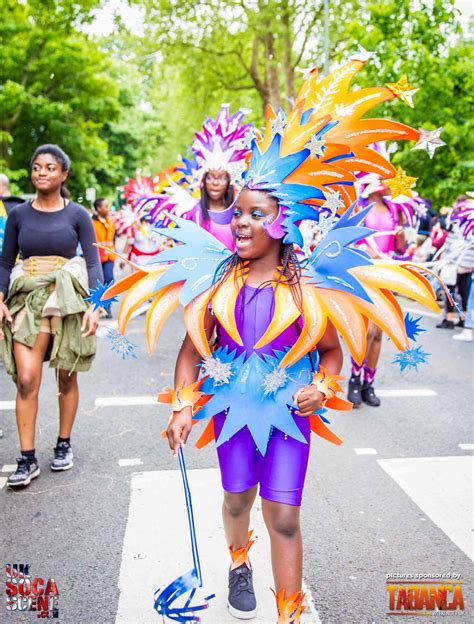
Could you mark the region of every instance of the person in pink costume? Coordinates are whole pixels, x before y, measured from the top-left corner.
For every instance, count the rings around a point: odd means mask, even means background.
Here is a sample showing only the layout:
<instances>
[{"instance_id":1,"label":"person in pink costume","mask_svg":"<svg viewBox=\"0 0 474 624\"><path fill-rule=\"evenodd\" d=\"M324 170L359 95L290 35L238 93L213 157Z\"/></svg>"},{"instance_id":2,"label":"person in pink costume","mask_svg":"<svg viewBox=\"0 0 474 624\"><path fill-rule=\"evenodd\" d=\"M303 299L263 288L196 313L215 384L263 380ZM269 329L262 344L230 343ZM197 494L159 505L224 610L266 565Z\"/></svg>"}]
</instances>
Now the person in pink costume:
<instances>
[{"instance_id":1,"label":"person in pink costume","mask_svg":"<svg viewBox=\"0 0 474 624\"><path fill-rule=\"evenodd\" d=\"M370 228L387 234L373 236L370 241L365 241L367 251L373 258L382 258L388 256L392 258L402 251L406 243L403 227L403 218L401 213L393 202L386 202L385 198L390 192L386 186L380 183L368 197L367 204L375 204L365 219L365 225ZM359 407L362 401L368 405L374 407L380 406L380 398L376 396L374 389L374 382L382 344L382 330L370 320L367 331L367 347L364 361L359 365L351 358L352 367L348 390L348 400L352 402L355 408Z\"/></svg>"},{"instance_id":2,"label":"person in pink costume","mask_svg":"<svg viewBox=\"0 0 474 624\"><path fill-rule=\"evenodd\" d=\"M234 199L234 186L231 184L230 175L226 172L220 169L209 169L203 176L201 186L201 197L199 201L191 211L184 216L192 220L213 235L232 251L235 251L235 246L230 227L228 224L222 224L218 223L212 218L212 214L223 211L231 205Z\"/></svg>"}]
</instances>

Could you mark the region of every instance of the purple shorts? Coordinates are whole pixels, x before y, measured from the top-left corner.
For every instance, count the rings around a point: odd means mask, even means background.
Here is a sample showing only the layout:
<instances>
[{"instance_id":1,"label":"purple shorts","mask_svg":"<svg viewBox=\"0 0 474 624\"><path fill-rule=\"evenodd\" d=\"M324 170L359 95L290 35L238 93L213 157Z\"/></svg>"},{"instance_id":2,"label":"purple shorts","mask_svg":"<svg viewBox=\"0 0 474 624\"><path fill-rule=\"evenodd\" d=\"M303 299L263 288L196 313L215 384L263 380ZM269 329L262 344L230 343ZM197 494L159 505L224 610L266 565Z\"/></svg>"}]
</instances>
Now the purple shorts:
<instances>
[{"instance_id":1,"label":"purple shorts","mask_svg":"<svg viewBox=\"0 0 474 624\"><path fill-rule=\"evenodd\" d=\"M260 483L260 497L276 502L300 507L310 449L310 425L309 418L295 416L295 421L307 441L307 445L298 441L273 428L265 456L261 455L247 427L245 427L217 448L223 490L232 493L241 493ZM214 416L214 429L217 440L225 420L224 412Z\"/></svg>"}]
</instances>

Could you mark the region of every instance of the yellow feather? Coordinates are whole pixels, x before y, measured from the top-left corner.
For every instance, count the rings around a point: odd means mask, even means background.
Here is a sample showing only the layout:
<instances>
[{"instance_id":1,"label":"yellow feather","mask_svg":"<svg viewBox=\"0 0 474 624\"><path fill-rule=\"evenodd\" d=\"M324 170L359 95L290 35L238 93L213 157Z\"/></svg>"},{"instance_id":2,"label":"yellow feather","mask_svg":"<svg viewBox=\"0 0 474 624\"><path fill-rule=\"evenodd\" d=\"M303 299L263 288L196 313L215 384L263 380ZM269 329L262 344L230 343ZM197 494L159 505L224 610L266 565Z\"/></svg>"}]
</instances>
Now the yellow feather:
<instances>
[{"instance_id":1,"label":"yellow feather","mask_svg":"<svg viewBox=\"0 0 474 624\"><path fill-rule=\"evenodd\" d=\"M275 308L272 320L270 324L265 332L255 345L255 349L261 348L273 340L298 319L301 314L295 303L289 285L281 281L275 288L274 292Z\"/></svg>"},{"instance_id":2,"label":"yellow feather","mask_svg":"<svg viewBox=\"0 0 474 624\"><path fill-rule=\"evenodd\" d=\"M164 287L155 297L147 314L146 321L146 334L148 350L148 354L151 355L155 347L159 335L165 322L172 312L178 308L179 304L179 296L183 282Z\"/></svg>"},{"instance_id":3,"label":"yellow feather","mask_svg":"<svg viewBox=\"0 0 474 624\"><path fill-rule=\"evenodd\" d=\"M203 358L211 356L211 352L206 334L204 321L208 304L210 300L211 292L210 288L203 293L195 298L188 304L184 307L184 320L187 331L193 343L197 350Z\"/></svg>"},{"instance_id":4,"label":"yellow feather","mask_svg":"<svg viewBox=\"0 0 474 624\"><path fill-rule=\"evenodd\" d=\"M326 329L327 321L327 317L322 307L320 298L316 289L312 286L302 285L303 301L303 311L304 321L301 333L294 345L287 353L280 363L279 367L282 368L292 365L311 350L323 336Z\"/></svg>"}]
</instances>

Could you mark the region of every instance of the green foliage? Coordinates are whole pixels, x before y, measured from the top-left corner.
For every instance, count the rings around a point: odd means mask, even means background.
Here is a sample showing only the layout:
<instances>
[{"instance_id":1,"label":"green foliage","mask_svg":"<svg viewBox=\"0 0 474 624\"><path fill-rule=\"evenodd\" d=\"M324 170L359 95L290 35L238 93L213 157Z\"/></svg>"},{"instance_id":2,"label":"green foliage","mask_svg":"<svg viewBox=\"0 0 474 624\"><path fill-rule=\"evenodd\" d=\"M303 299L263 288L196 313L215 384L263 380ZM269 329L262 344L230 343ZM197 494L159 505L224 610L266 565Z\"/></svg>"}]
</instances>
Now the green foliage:
<instances>
[{"instance_id":1,"label":"green foliage","mask_svg":"<svg viewBox=\"0 0 474 624\"><path fill-rule=\"evenodd\" d=\"M28 190L28 163L35 146L45 142L58 142L71 156L73 167L70 185L75 197L82 196L86 186L96 186L99 193L109 195L138 167L151 174L175 161L186 149L206 115L215 115L224 101L230 103L232 111L242 106L253 110L246 118L261 127L265 103L287 108L303 77L297 69L323 65L323 1L283 0L128 0L144 10L144 28L132 33L119 17L113 35L97 39L86 34L83 27L93 19L93 10L101 5L100 0L4 0L0 7L0 166L23 191ZM358 43L376 53L356 78L354 88L396 81L404 74L421 90L414 96L414 110L398 100L379 107L374 114L387 116L418 128L432 129L441 126L447 146L439 149L431 161L425 152L410 150L411 145L402 145L392 158L418 179L417 190L437 207L452 203L457 195L473 188L472 135L472 46L461 34L453 0L331 0L329 7L329 64L333 67L355 51Z\"/></svg>"},{"instance_id":2,"label":"green foliage","mask_svg":"<svg viewBox=\"0 0 474 624\"><path fill-rule=\"evenodd\" d=\"M24 192L31 190L28 179L28 164L34 149L42 143L57 143L70 155L72 163L71 176L68 185L75 199L83 196L86 187L95 186L100 194L114 194L116 186L141 163L146 151L141 147L144 136L143 125L151 117L139 109L139 88L134 92L134 80L122 80L124 68L99 42L88 36L80 28L91 19L91 10L101 3L96 0L50 0L46 1L32 0L22 3L8 0L0 7L0 84L0 137L1 141L0 170L5 171ZM153 130L156 141L159 126Z\"/></svg>"},{"instance_id":3,"label":"green foliage","mask_svg":"<svg viewBox=\"0 0 474 624\"><path fill-rule=\"evenodd\" d=\"M216 0L192 2L188 0L146 0L137 3L147 7L147 35L136 42L137 47L157 63L148 65L149 76L159 94L157 106L168 133L157 153L157 163L163 166L192 140L192 129L198 128L206 114L215 114L221 102L230 102L233 107L250 107L253 111L249 118L259 126L263 121L263 104L276 99L265 89L258 90L251 71L254 46L258 44L257 74L267 85L270 78L265 65L272 65L276 70L282 106L287 108L288 84L293 83L293 94L301 82L301 74L295 71L296 67L323 66L323 25L322 2L310 3L301 0ZM439 149L432 160L422 151L410 151L411 145L402 145L393 158L412 175L419 177L417 188L421 195L431 199L435 207L452 203L460 193L473 188L472 170L472 47L462 37L453 0L331 0L329 7L330 66L333 67L355 51L358 43L376 54L356 78L353 88L396 81L405 73L420 90L414 97L414 110L398 100L379 107L372 116L384 115L419 128L431 129L444 126L443 138L449 145ZM273 35L271 56L265 46L266 36L270 30Z\"/></svg>"}]
</instances>

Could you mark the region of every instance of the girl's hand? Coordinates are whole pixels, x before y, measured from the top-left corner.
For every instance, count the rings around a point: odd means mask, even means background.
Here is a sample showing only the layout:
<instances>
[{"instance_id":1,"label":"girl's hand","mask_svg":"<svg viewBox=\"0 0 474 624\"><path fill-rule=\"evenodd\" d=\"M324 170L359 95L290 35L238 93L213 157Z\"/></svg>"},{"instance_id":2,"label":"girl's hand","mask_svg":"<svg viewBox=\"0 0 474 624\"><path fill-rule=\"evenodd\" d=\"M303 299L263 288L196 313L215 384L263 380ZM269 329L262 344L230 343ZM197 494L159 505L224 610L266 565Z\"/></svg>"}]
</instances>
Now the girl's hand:
<instances>
[{"instance_id":1,"label":"girl's hand","mask_svg":"<svg viewBox=\"0 0 474 624\"><path fill-rule=\"evenodd\" d=\"M318 390L314 385L308 385L298 390L294 396L294 400L298 407L297 415L305 417L311 415L320 408L326 396Z\"/></svg>"},{"instance_id":2,"label":"girl's hand","mask_svg":"<svg viewBox=\"0 0 474 624\"><path fill-rule=\"evenodd\" d=\"M173 452L173 456L177 458L178 452L180 447L184 447L192 427L192 407L187 407L178 412L174 412L170 418L166 431L167 436L170 448Z\"/></svg>"},{"instance_id":3,"label":"girl's hand","mask_svg":"<svg viewBox=\"0 0 474 624\"><path fill-rule=\"evenodd\" d=\"M97 329L99 324L99 318L100 312L98 309L94 310L92 305L85 313L83 319L81 327L82 337L86 337L95 335Z\"/></svg>"},{"instance_id":4,"label":"girl's hand","mask_svg":"<svg viewBox=\"0 0 474 624\"><path fill-rule=\"evenodd\" d=\"M2 301L0 301L0 340L4 339L4 334L1 328L1 324L4 318L8 321L12 323L12 318L9 310L5 303Z\"/></svg>"}]
</instances>

